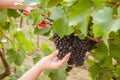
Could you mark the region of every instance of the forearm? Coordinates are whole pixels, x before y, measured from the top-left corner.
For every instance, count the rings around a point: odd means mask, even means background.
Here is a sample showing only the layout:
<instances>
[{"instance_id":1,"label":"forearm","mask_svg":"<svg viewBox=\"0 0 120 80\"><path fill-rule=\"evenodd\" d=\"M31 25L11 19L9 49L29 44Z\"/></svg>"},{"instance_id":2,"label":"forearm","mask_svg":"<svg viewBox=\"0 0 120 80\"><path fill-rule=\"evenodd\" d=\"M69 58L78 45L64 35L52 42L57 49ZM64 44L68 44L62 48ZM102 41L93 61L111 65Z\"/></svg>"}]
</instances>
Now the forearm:
<instances>
[{"instance_id":1,"label":"forearm","mask_svg":"<svg viewBox=\"0 0 120 80\"><path fill-rule=\"evenodd\" d=\"M42 68L43 63L42 65L40 61L28 71L21 77L20 78L19 80L37 80L42 71L44 71L43 66Z\"/></svg>"},{"instance_id":2,"label":"forearm","mask_svg":"<svg viewBox=\"0 0 120 80\"><path fill-rule=\"evenodd\" d=\"M1 0L0 3L0 8L5 8L18 9L22 9L26 7L23 6L15 6L14 3L16 2L21 3L19 2L23 2L23 0Z\"/></svg>"}]
</instances>

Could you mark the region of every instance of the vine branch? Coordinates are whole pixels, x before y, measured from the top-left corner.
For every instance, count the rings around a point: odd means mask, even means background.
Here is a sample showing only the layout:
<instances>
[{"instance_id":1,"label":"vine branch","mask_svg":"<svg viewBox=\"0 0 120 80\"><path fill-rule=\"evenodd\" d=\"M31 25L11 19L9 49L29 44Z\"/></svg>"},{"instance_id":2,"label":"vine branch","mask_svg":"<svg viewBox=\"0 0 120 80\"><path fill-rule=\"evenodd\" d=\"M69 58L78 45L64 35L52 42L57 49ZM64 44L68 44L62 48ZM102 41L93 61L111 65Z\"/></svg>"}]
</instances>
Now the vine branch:
<instances>
[{"instance_id":1,"label":"vine branch","mask_svg":"<svg viewBox=\"0 0 120 80\"><path fill-rule=\"evenodd\" d=\"M5 68L5 72L1 74L0 75L0 80L6 77L6 76L10 75L10 69L6 59L5 56L4 51L5 53L4 49L1 49L0 52L0 56L3 64Z\"/></svg>"},{"instance_id":2,"label":"vine branch","mask_svg":"<svg viewBox=\"0 0 120 80\"><path fill-rule=\"evenodd\" d=\"M21 16L20 21L19 28L22 28L23 18Z\"/></svg>"}]
</instances>

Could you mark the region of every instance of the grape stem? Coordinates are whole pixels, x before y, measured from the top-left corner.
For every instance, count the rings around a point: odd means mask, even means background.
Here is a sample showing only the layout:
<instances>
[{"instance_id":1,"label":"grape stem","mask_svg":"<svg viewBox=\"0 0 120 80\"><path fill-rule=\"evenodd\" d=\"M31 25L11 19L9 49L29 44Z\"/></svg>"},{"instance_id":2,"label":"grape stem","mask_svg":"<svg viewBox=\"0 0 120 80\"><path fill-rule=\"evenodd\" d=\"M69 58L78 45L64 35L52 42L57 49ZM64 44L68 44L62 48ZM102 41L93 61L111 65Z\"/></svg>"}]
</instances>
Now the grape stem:
<instances>
[{"instance_id":1,"label":"grape stem","mask_svg":"<svg viewBox=\"0 0 120 80\"><path fill-rule=\"evenodd\" d=\"M21 16L20 21L19 28L22 28L23 18Z\"/></svg>"},{"instance_id":2,"label":"grape stem","mask_svg":"<svg viewBox=\"0 0 120 80\"><path fill-rule=\"evenodd\" d=\"M113 4L113 7L111 8L114 8L118 6L120 6L120 2L114 2L110 1L105 3Z\"/></svg>"},{"instance_id":3,"label":"grape stem","mask_svg":"<svg viewBox=\"0 0 120 80\"><path fill-rule=\"evenodd\" d=\"M96 39L92 37L88 36L86 36L87 38L94 41L98 43L102 42L101 37L96 38ZM115 40L113 39L108 39L109 42L113 42Z\"/></svg>"},{"instance_id":4,"label":"grape stem","mask_svg":"<svg viewBox=\"0 0 120 80\"><path fill-rule=\"evenodd\" d=\"M101 38L96 38L96 39L92 37L88 36L86 36L87 38L96 42L101 42Z\"/></svg>"}]
</instances>

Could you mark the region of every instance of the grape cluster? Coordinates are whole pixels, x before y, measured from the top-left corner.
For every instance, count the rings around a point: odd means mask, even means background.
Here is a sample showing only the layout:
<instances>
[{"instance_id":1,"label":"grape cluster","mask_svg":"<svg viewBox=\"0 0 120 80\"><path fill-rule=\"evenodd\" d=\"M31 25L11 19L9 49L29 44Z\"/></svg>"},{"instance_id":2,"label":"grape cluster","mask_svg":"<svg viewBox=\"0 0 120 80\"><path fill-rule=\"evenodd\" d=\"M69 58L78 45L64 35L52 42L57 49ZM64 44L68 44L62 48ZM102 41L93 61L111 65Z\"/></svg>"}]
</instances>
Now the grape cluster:
<instances>
[{"instance_id":1,"label":"grape cluster","mask_svg":"<svg viewBox=\"0 0 120 80\"><path fill-rule=\"evenodd\" d=\"M62 59L68 52L72 52L71 53L70 57L68 61L68 65L72 65L79 66L83 65L84 60L85 56L85 54L86 52L91 50L93 47L95 43L95 42L92 41L86 38L82 40L83 39L79 39L76 35L75 37L74 34L68 35L70 36L65 36L62 38L61 38L55 33L53 36L54 42L56 46L56 47L59 51L58 55L56 56L60 59ZM66 70L68 73L71 69L72 71L72 67L68 66Z\"/></svg>"}]
</instances>

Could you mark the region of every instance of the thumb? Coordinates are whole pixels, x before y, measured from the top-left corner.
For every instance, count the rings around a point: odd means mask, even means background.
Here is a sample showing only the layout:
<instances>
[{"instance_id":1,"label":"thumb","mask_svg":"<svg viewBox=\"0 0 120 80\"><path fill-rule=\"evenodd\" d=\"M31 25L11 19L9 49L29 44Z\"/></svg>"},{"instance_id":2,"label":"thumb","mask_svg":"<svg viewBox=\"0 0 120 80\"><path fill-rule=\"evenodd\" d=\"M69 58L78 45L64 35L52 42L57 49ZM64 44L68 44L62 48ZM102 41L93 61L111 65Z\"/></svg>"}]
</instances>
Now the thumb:
<instances>
[{"instance_id":1,"label":"thumb","mask_svg":"<svg viewBox=\"0 0 120 80\"><path fill-rule=\"evenodd\" d=\"M55 51L50 55L49 54L49 58L51 58L51 59L57 56L57 55L59 51L57 50Z\"/></svg>"}]
</instances>

